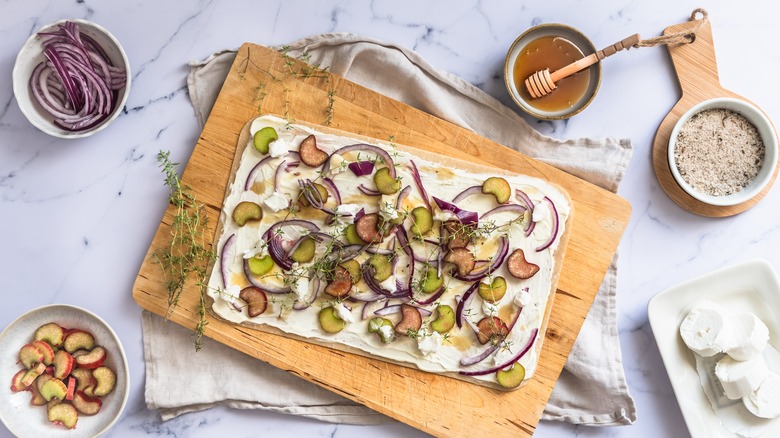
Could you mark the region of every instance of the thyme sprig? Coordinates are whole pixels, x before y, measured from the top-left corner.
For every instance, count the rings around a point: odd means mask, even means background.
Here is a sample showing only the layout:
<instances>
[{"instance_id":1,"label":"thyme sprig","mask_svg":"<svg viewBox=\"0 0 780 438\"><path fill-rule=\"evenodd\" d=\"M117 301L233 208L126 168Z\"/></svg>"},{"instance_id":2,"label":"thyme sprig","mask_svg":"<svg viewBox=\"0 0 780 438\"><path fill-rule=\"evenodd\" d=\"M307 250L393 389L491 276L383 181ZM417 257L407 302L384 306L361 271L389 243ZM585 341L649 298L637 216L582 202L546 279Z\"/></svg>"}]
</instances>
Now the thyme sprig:
<instances>
[{"instance_id":1,"label":"thyme sprig","mask_svg":"<svg viewBox=\"0 0 780 438\"><path fill-rule=\"evenodd\" d=\"M167 320L178 305L186 283L193 278L199 291L198 316L199 320L195 329L195 347L197 352L202 348L202 336L206 326L206 302L208 267L215 257L207 238L209 226L204 204L198 202L188 186L183 184L176 173L177 164L170 161L170 151L160 151L156 158L165 177L165 184L169 189L168 200L175 208L171 229L170 243L167 247L158 249L154 254L155 261L160 264L162 270L168 297L166 315Z\"/></svg>"}]
</instances>

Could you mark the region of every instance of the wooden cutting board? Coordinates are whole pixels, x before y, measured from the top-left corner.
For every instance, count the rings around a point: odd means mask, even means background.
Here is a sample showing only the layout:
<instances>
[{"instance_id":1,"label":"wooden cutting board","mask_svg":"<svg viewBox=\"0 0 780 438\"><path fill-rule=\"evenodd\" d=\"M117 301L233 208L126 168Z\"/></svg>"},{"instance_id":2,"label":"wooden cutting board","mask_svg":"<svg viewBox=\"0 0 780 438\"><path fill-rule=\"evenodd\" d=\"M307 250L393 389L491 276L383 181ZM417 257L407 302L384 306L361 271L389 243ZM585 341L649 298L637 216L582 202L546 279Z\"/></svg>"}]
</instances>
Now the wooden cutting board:
<instances>
[{"instance_id":1,"label":"wooden cutting board","mask_svg":"<svg viewBox=\"0 0 780 438\"><path fill-rule=\"evenodd\" d=\"M439 376L223 322L210 316L205 335L431 434L439 436L466 436L478 431L483 436L531 436L615 252L630 215L629 202L609 192L454 125L333 75L309 69L302 63L267 48L246 43L242 45L181 179L206 206L211 224L217 223L240 131L249 120L263 113L279 114L296 121L323 124L349 132L408 145L553 181L567 190L574 202L570 239L536 374L526 386L511 392L498 391L446 377ZM169 243L173 207L168 207L135 282L132 296L141 307L159 315L166 315L167 297L160 268L155 262L152 254ZM198 290L190 285L169 319L192 329L197 323Z\"/></svg>"}]
</instances>

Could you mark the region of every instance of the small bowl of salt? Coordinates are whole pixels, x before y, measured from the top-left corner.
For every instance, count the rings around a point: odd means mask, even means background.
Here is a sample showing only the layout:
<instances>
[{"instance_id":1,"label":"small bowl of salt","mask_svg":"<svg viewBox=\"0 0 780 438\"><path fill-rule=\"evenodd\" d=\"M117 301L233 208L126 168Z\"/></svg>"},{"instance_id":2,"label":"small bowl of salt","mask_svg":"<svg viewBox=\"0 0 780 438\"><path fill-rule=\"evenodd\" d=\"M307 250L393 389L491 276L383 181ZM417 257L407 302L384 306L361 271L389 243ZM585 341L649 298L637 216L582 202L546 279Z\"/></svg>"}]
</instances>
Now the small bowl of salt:
<instances>
[{"instance_id":1,"label":"small bowl of salt","mask_svg":"<svg viewBox=\"0 0 780 438\"><path fill-rule=\"evenodd\" d=\"M704 203L716 206L732 206L748 201L758 194L771 182L778 159L778 139L772 123L763 112L753 105L743 100L731 98L716 98L701 102L684 113L672 130L668 147L668 161L672 175L681 188L692 197Z\"/></svg>"}]
</instances>

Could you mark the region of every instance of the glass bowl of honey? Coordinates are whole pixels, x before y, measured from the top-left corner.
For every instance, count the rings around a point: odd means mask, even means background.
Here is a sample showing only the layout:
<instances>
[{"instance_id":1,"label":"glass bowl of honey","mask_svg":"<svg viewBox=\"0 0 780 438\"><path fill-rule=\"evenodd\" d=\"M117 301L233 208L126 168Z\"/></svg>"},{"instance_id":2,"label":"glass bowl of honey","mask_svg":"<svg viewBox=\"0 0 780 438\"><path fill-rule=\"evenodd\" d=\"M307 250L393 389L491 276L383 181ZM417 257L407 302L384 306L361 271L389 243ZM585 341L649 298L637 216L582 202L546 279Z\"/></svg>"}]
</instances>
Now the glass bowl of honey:
<instances>
[{"instance_id":1,"label":"glass bowl of honey","mask_svg":"<svg viewBox=\"0 0 780 438\"><path fill-rule=\"evenodd\" d=\"M563 24L549 23L532 27L520 35L513 43L507 53L504 70L505 84L510 95L515 102L524 112L538 119L551 120L565 119L576 115L589 105L597 93L601 80L601 64L597 63L573 75L556 82L557 88L550 93L539 98L532 98L523 82L534 73L547 69L553 72L584 57L596 52L596 48L587 37L575 28Z\"/></svg>"}]
</instances>

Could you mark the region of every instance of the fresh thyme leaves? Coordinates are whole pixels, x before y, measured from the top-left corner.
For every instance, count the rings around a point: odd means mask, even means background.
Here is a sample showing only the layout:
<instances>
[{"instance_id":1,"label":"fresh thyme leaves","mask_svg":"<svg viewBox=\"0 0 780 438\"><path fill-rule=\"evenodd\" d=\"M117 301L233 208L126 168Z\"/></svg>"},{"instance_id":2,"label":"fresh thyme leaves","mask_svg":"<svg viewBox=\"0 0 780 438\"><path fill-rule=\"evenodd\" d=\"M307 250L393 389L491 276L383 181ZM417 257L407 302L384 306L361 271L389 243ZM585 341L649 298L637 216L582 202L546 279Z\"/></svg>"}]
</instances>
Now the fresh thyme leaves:
<instances>
[{"instance_id":1,"label":"fresh thyme leaves","mask_svg":"<svg viewBox=\"0 0 780 438\"><path fill-rule=\"evenodd\" d=\"M336 91L332 88L328 93L328 103L325 111L326 115L326 119L325 126L331 126L333 118L334 107L335 101L335 97Z\"/></svg>"},{"instance_id":2,"label":"fresh thyme leaves","mask_svg":"<svg viewBox=\"0 0 780 438\"><path fill-rule=\"evenodd\" d=\"M182 184L176 173L177 164L170 161L170 151L160 151L156 158L165 177L165 184L170 192L168 200L175 208L171 228L171 238L169 246L156 250L154 257L161 267L168 296L166 319L170 317L177 306L186 283L192 278L199 291L198 317L199 321L195 329L195 345L196 351L200 350L203 332L207 324L206 315L207 269L214 256L210 244L207 240L208 218L205 213L205 206L198 202L188 186Z\"/></svg>"}]
</instances>

